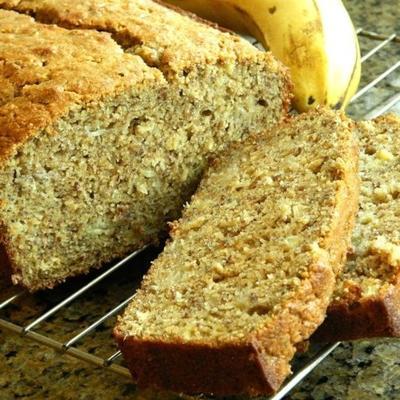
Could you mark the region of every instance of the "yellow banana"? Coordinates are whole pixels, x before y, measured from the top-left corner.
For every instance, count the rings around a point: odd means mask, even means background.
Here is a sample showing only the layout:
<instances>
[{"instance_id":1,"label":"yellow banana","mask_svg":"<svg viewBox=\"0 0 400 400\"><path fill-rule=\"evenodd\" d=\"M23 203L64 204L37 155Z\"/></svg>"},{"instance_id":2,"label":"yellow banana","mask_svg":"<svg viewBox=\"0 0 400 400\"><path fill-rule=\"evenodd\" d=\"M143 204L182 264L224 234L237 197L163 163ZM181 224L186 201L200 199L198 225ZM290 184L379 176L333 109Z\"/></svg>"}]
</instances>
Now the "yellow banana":
<instances>
[{"instance_id":1,"label":"yellow banana","mask_svg":"<svg viewBox=\"0 0 400 400\"><path fill-rule=\"evenodd\" d=\"M360 51L357 37L351 20L341 0L165 0L170 3L199 15L204 18L215 21L221 25L233 30L253 35L282 62L289 67L294 85L294 105L298 111L305 111L320 104L327 105L335 109L344 109L358 88L361 72Z\"/></svg>"}]
</instances>

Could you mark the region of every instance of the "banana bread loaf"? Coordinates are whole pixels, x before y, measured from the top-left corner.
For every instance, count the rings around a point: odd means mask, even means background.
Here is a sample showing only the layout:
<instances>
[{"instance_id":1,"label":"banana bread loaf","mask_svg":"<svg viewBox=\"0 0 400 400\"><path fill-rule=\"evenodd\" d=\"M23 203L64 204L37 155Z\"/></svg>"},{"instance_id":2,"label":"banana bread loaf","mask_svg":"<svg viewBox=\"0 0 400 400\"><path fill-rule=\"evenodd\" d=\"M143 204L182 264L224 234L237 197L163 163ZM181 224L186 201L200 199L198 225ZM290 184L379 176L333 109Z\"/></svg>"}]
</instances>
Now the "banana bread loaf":
<instances>
[{"instance_id":1,"label":"banana bread loaf","mask_svg":"<svg viewBox=\"0 0 400 400\"><path fill-rule=\"evenodd\" d=\"M222 149L226 143L273 125L286 115L289 97L289 85L285 70L268 54L262 53L246 42L228 33L224 33L151 2L131 0L132 16L122 6L125 2L110 1L106 3L88 2L87 15L99 16L100 11L113 18L113 11L122 5L118 16L126 12L126 23L115 36L132 46L132 52L126 51L106 33L90 29L67 29L34 21L30 16L0 9L0 217L1 253L11 271L13 281L34 290L52 286L70 276L81 273L156 240L168 221L177 217L182 206L196 187L209 156ZM133 55L148 51L171 70L148 67L149 57ZM157 40L147 42L147 37L171 38L172 23L176 18L175 44L164 41L157 49ZM20 8L28 4L42 5L47 2L13 2ZM128 34L128 28L139 32L143 39ZM70 12L74 15L72 2L68 2ZM147 3L154 8L145 11Z\"/></svg>"},{"instance_id":2,"label":"banana bread loaf","mask_svg":"<svg viewBox=\"0 0 400 400\"><path fill-rule=\"evenodd\" d=\"M384 336L400 336L400 133L400 118L389 114L374 121L360 123L358 129L360 140L360 170L361 174L360 207L352 240L352 247L342 275L339 277L332 302L329 307L326 320L314 335L315 339L324 341L345 340Z\"/></svg>"},{"instance_id":3,"label":"banana bread loaf","mask_svg":"<svg viewBox=\"0 0 400 400\"><path fill-rule=\"evenodd\" d=\"M172 239L152 266L141 287L116 326L114 333L134 378L140 385L191 393L212 393L218 395L265 394L277 389L290 371L289 363L295 352L295 345L308 338L322 321L334 288L334 280L344 261L358 202L357 148L350 123L342 114L322 112L299 116L289 124L279 126L264 135L248 137L240 146L233 146L212 164L179 221L172 224Z\"/></svg>"}]
</instances>

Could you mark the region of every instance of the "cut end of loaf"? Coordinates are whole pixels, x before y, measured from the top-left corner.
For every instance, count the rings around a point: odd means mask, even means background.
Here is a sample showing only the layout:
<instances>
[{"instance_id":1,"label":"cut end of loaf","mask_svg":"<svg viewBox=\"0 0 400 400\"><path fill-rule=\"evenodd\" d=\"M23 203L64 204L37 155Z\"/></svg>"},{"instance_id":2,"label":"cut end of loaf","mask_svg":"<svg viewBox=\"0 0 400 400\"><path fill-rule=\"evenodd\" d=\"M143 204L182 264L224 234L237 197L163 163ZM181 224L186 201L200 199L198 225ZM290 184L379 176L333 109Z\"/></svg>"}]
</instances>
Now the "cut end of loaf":
<instances>
[{"instance_id":1,"label":"cut end of loaf","mask_svg":"<svg viewBox=\"0 0 400 400\"><path fill-rule=\"evenodd\" d=\"M289 362L295 351L295 345L309 337L322 321L334 287L334 275L340 271L348 244L357 206L358 183L357 172L357 149L351 123L341 115L326 110L294 118L289 124L279 126L264 135L251 137L218 157L209 169L181 219L174 224L171 240L151 268L135 298L117 325L116 336L133 374L142 385L182 391L193 391L185 382L191 381L198 392L222 394L260 394L261 390L276 389L290 372ZM231 365L235 365L235 372L257 368L256 379L244 378L239 387L225 384L223 372L207 380L209 369L231 372ZM180 363L180 358L190 360L187 351L207 354L212 367L200 363L196 369ZM228 365L222 349L234 347L248 356L239 359L234 356ZM163 363L172 366L176 371L160 367ZM265 379L261 386L259 378Z\"/></svg>"}]
</instances>

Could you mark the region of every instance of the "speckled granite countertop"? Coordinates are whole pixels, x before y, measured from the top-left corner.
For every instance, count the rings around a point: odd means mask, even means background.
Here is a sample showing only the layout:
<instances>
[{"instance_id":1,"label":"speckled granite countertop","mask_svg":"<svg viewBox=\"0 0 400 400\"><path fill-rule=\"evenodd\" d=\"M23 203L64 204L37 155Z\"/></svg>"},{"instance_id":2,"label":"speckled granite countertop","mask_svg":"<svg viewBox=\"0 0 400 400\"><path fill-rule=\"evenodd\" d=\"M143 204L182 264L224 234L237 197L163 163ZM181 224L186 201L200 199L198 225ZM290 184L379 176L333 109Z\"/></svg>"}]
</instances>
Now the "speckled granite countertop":
<instances>
[{"instance_id":1,"label":"speckled granite countertop","mask_svg":"<svg viewBox=\"0 0 400 400\"><path fill-rule=\"evenodd\" d=\"M24 399L74 399L81 400L98 399L173 400L178 396L168 394L138 391L130 380L106 370L93 367L73 358L61 355L52 350L0 329L0 400ZM287 399L298 400L372 400L379 399L400 400L400 340L391 339L354 342L343 344L310 375ZM138 274L136 265L127 265L108 280L39 327L38 331L60 341L71 337L131 294L133 283ZM400 0L379 1L375 0L347 0L346 4L357 26L384 34L400 33ZM17 323L26 323L83 284L81 278L51 292L46 292L33 296L26 296L5 310L0 316ZM397 72L378 87L348 108L352 116L359 118L400 91L400 73ZM116 319L111 318L77 346L102 358L111 355L116 349L111 337L111 329ZM382 51L365 65L361 87L400 58L400 42ZM0 302L16 290L0 280ZM374 42L361 39L361 46L364 53L374 46ZM143 260L134 263L147 264L149 257L144 253ZM400 114L400 104L393 111Z\"/></svg>"}]
</instances>

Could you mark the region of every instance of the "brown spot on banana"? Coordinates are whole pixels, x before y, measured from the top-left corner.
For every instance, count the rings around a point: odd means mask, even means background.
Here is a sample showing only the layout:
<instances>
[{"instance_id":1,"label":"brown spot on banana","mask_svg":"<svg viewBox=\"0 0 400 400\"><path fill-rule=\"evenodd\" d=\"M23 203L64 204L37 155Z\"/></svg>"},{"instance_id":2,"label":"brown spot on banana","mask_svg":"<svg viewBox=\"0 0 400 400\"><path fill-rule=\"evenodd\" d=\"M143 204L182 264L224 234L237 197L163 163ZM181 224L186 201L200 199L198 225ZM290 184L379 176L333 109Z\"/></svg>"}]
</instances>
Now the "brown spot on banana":
<instances>
[{"instance_id":1,"label":"brown spot on banana","mask_svg":"<svg viewBox=\"0 0 400 400\"><path fill-rule=\"evenodd\" d=\"M311 38L317 34L322 35L324 34L322 22L322 18L318 3L316 0L312 0L312 4L315 10L315 18L306 25L305 25L303 29L304 37ZM327 102L327 95L326 90L321 98L321 93L315 93L314 95L310 95L307 100L307 105L312 106L317 105L321 103L326 106ZM317 59L313 59L306 60L309 67L310 68L314 67L317 68L317 64L321 62L321 58ZM320 76L319 78L320 84L324 85L324 78ZM306 48L311 47L309 43L304 45ZM306 100L304 98L304 103Z\"/></svg>"},{"instance_id":2,"label":"brown spot on banana","mask_svg":"<svg viewBox=\"0 0 400 400\"><path fill-rule=\"evenodd\" d=\"M274 14L276 12L277 8L276 6L272 6L274 7L270 7L268 10L270 14Z\"/></svg>"},{"instance_id":3,"label":"brown spot on banana","mask_svg":"<svg viewBox=\"0 0 400 400\"><path fill-rule=\"evenodd\" d=\"M314 34L317 32L323 34L323 30L322 23L320 19L321 18L315 18L314 20L305 25L303 29L303 33L307 36Z\"/></svg>"}]
</instances>

